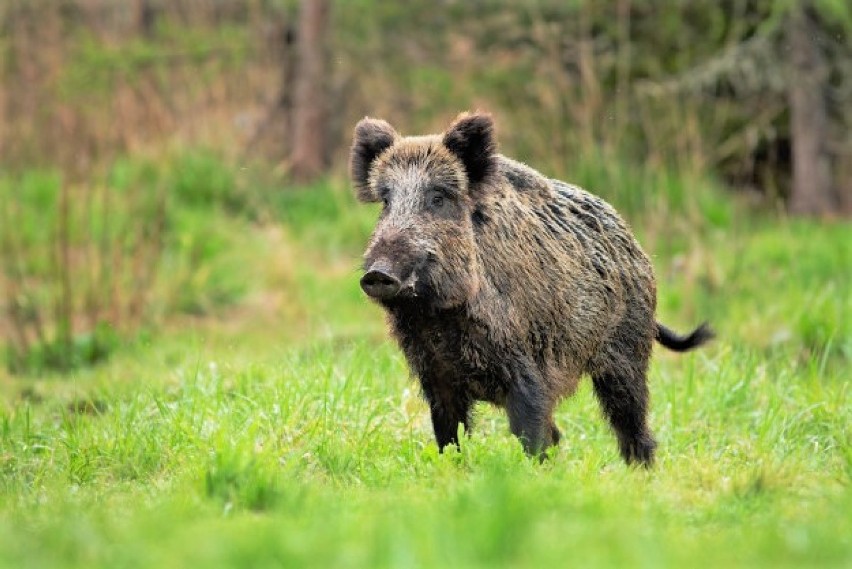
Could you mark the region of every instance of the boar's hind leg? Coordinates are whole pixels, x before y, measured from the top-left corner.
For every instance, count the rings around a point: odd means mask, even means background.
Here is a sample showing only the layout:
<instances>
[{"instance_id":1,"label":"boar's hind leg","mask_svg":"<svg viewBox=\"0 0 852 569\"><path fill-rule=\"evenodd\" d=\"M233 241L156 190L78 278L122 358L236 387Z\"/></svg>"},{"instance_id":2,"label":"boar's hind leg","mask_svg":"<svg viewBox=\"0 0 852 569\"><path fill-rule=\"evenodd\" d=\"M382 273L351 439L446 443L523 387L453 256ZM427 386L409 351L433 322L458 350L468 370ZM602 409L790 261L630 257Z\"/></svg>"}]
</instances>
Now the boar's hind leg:
<instances>
[{"instance_id":1,"label":"boar's hind leg","mask_svg":"<svg viewBox=\"0 0 852 569\"><path fill-rule=\"evenodd\" d=\"M605 372L592 374L594 389L602 408L617 436L622 457L628 464L637 463L649 466L653 463L656 444L646 422L648 402L648 392L644 370L631 369L618 372Z\"/></svg>"},{"instance_id":2,"label":"boar's hind leg","mask_svg":"<svg viewBox=\"0 0 852 569\"><path fill-rule=\"evenodd\" d=\"M537 372L529 366L519 366L506 401L506 408L511 432L520 439L526 453L532 456L541 456L545 449L558 441L559 435L550 417L552 406L550 399Z\"/></svg>"}]
</instances>

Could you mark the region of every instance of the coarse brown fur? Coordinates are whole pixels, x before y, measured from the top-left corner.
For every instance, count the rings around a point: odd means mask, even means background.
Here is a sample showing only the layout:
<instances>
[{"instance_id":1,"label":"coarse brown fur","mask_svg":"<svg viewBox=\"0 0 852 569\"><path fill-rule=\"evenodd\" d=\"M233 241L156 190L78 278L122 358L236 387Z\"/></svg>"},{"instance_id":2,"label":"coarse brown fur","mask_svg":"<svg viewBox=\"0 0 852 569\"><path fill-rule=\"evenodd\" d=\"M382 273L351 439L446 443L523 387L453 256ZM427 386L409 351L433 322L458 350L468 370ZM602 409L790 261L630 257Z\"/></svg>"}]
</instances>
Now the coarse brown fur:
<instances>
[{"instance_id":1,"label":"coarse brown fur","mask_svg":"<svg viewBox=\"0 0 852 569\"><path fill-rule=\"evenodd\" d=\"M583 373L590 375L599 401L618 438L622 456L627 462L652 463L656 444L647 423L648 399L646 373L654 339L680 352L698 346L713 335L705 325L684 338L655 322L656 288L652 265L623 220L609 204L580 188L545 177L525 165L498 154L490 115L463 113L443 135L400 137L387 122L367 118L356 126L350 166L358 199L368 202L383 201L385 205L367 249L362 287L386 309L392 332L402 349L430 407L438 447L457 442L458 423L470 429L472 404L485 400L506 409L512 432L519 437L528 453L538 454L561 439L551 415L558 400L573 393Z\"/></svg>"}]
</instances>

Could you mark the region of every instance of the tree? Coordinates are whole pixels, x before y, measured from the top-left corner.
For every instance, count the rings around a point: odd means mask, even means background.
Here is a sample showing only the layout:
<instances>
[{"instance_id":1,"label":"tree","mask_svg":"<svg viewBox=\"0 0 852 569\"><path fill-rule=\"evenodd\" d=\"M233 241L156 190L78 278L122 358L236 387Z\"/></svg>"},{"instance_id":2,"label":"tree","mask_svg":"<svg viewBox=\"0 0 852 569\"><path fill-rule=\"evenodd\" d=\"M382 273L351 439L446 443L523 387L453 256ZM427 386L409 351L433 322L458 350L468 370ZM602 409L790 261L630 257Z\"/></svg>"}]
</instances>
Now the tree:
<instances>
[{"instance_id":1,"label":"tree","mask_svg":"<svg viewBox=\"0 0 852 569\"><path fill-rule=\"evenodd\" d=\"M327 120L326 97L326 35L328 24L329 0L301 0L297 40L297 72L295 90L292 137L291 172L295 179L308 180L322 173L325 165L326 126Z\"/></svg>"},{"instance_id":2,"label":"tree","mask_svg":"<svg viewBox=\"0 0 852 569\"><path fill-rule=\"evenodd\" d=\"M149 39L153 36L156 26L157 12L156 8L151 0L136 0L135 11L136 28L142 36Z\"/></svg>"},{"instance_id":3,"label":"tree","mask_svg":"<svg viewBox=\"0 0 852 569\"><path fill-rule=\"evenodd\" d=\"M829 139L826 94L828 68L817 40L821 34L818 25L809 9L801 4L794 8L788 16L786 32L788 49L790 54L789 65L788 95L791 125L793 176L789 207L792 213L810 215L827 215L833 213L839 205L833 186L831 158L827 143Z\"/></svg>"}]
</instances>

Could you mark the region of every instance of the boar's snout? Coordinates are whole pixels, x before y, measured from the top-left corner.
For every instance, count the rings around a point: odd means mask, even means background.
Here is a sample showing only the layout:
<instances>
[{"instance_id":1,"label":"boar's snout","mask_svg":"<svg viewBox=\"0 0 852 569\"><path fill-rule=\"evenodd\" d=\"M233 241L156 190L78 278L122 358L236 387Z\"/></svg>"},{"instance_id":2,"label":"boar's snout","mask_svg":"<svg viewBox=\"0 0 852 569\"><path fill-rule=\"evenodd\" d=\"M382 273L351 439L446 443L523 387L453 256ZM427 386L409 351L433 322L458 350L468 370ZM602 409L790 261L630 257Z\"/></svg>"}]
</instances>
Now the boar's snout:
<instances>
[{"instance_id":1,"label":"boar's snout","mask_svg":"<svg viewBox=\"0 0 852 569\"><path fill-rule=\"evenodd\" d=\"M361 287L367 295L378 300L387 300L393 298L399 293L402 284L399 278L394 275L390 263L382 258L371 265L360 281Z\"/></svg>"}]
</instances>

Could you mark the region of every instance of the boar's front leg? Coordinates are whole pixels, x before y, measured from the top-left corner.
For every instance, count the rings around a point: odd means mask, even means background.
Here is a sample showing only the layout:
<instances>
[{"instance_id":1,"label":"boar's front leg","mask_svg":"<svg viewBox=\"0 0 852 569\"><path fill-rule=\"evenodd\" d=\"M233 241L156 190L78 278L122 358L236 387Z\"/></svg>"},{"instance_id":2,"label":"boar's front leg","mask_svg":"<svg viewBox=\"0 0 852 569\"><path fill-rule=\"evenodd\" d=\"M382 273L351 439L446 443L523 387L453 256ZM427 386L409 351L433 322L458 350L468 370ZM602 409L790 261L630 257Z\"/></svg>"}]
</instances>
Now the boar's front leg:
<instances>
[{"instance_id":1,"label":"boar's front leg","mask_svg":"<svg viewBox=\"0 0 852 569\"><path fill-rule=\"evenodd\" d=\"M543 456L543 452L550 446L558 442L559 434L550 417L552 405L538 370L523 357L514 367L511 386L506 399L506 407L511 432L520 439L526 453L531 456Z\"/></svg>"},{"instance_id":2,"label":"boar's front leg","mask_svg":"<svg viewBox=\"0 0 852 569\"><path fill-rule=\"evenodd\" d=\"M467 394L448 389L435 390L433 385L423 382L424 392L430 407L432 422L436 440L441 453L447 445L452 444L459 445L458 436L458 429L459 423L463 425L465 432L469 432L471 424L471 412L473 401Z\"/></svg>"},{"instance_id":3,"label":"boar's front leg","mask_svg":"<svg viewBox=\"0 0 852 569\"><path fill-rule=\"evenodd\" d=\"M466 433L469 431L469 423L468 412L457 409L448 409L432 403L431 408L431 414L434 432L439 449L442 452L447 445L451 444L458 445L458 427L461 423Z\"/></svg>"}]
</instances>

